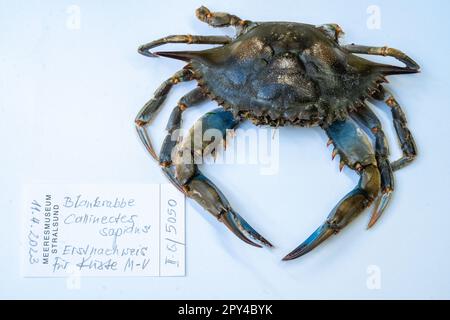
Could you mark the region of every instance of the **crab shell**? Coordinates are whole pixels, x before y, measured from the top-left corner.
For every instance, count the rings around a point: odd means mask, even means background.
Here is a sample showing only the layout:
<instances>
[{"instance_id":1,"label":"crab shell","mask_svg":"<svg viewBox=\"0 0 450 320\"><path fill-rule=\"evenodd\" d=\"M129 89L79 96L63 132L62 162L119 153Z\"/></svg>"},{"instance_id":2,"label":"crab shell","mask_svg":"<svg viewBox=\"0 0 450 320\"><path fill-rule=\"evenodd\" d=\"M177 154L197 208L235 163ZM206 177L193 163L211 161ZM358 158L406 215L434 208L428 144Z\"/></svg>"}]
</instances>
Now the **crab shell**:
<instances>
[{"instance_id":1,"label":"crab shell","mask_svg":"<svg viewBox=\"0 0 450 320\"><path fill-rule=\"evenodd\" d=\"M296 23L270 23L255 24L255 25L229 44L203 51L189 52L161 52L157 54L190 62L188 68L192 70L199 84L212 99L234 114L251 120L258 125L282 126L288 124L303 126L312 126L329 124L338 119L344 120L350 112L356 110L365 100L379 90L379 85L385 81L385 75L409 72L403 68L376 63L352 54L342 47L324 31L312 25Z\"/></svg>"}]
</instances>

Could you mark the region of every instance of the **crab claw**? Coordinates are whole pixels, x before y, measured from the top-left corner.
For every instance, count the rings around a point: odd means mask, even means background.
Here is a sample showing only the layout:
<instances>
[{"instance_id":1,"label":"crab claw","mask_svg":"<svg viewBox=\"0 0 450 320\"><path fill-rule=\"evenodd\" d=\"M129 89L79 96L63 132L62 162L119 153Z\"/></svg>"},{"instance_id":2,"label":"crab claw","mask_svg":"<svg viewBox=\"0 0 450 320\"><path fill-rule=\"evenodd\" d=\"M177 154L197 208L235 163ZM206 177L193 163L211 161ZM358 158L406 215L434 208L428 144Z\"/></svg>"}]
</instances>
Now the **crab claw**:
<instances>
[{"instance_id":1,"label":"crab claw","mask_svg":"<svg viewBox=\"0 0 450 320\"><path fill-rule=\"evenodd\" d=\"M374 151L366 135L362 134L361 129L353 121L344 121L340 122L336 122L327 128L327 134L334 142L342 160L352 169L356 171L361 176L358 185L339 202L332 211L324 223L303 243L283 259L285 261L296 259L310 252L332 236L342 230L366 209L370 206L379 193L381 188L381 175L375 157ZM380 209L383 209L385 201L380 204Z\"/></svg>"},{"instance_id":2,"label":"crab claw","mask_svg":"<svg viewBox=\"0 0 450 320\"><path fill-rule=\"evenodd\" d=\"M334 208L324 224L317 229L308 239L282 260L287 261L295 259L307 254L333 235L336 234L344 228L360 214L365 209L371 204L373 197L379 192L380 178L378 167L370 165L362 169L359 185L342 199L340 203Z\"/></svg>"},{"instance_id":3,"label":"crab claw","mask_svg":"<svg viewBox=\"0 0 450 320\"><path fill-rule=\"evenodd\" d=\"M296 259L308 253L314 249L334 234L337 232L330 227L329 223L326 222L321 226L303 243L293 251L281 260L288 261Z\"/></svg>"},{"instance_id":4,"label":"crab claw","mask_svg":"<svg viewBox=\"0 0 450 320\"><path fill-rule=\"evenodd\" d=\"M262 247L259 243L260 243L268 247L273 247L273 245L263 237L255 230L240 216L236 213L231 210L223 214L219 218L219 220L224 223L227 228L231 231L239 238L245 242L256 247ZM256 243L251 240L256 240L258 243Z\"/></svg>"},{"instance_id":5,"label":"crab claw","mask_svg":"<svg viewBox=\"0 0 450 320\"><path fill-rule=\"evenodd\" d=\"M263 237L253 228L238 214L233 210L225 197L215 185L199 171L196 168L196 173L184 187L187 196L192 198L198 202L204 208L208 211L221 222L240 239L250 245L261 248L263 244L268 247L272 247L272 244Z\"/></svg>"}]
</instances>

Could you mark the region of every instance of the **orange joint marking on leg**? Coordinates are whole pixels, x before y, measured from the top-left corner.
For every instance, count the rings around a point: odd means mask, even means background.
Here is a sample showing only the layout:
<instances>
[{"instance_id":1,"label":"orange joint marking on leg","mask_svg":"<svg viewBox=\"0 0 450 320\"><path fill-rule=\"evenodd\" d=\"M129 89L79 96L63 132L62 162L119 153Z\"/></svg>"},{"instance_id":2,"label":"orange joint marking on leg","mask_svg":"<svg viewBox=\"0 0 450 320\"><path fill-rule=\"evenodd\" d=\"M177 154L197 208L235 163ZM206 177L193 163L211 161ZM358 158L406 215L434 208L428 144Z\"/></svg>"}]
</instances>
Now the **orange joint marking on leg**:
<instances>
[{"instance_id":1,"label":"orange joint marking on leg","mask_svg":"<svg viewBox=\"0 0 450 320\"><path fill-rule=\"evenodd\" d=\"M171 162L169 161L165 161L161 163L160 162L160 166L164 168L167 168L171 166Z\"/></svg>"},{"instance_id":2,"label":"orange joint marking on leg","mask_svg":"<svg viewBox=\"0 0 450 320\"><path fill-rule=\"evenodd\" d=\"M335 32L335 36L336 40L340 40L338 39L342 37L341 36L345 34L345 33L341 27L339 25L335 24L334 27Z\"/></svg>"},{"instance_id":3,"label":"orange joint marking on leg","mask_svg":"<svg viewBox=\"0 0 450 320\"><path fill-rule=\"evenodd\" d=\"M187 37L187 44L192 44L193 42L193 36L188 34Z\"/></svg>"},{"instance_id":4,"label":"orange joint marking on leg","mask_svg":"<svg viewBox=\"0 0 450 320\"><path fill-rule=\"evenodd\" d=\"M182 103L179 103L178 106L181 111L184 111L188 108L186 104Z\"/></svg>"},{"instance_id":5,"label":"orange joint marking on leg","mask_svg":"<svg viewBox=\"0 0 450 320\"><path fill-rule=\"evenodd\" d=\"M372 133L377 134L379 132L379 128L377 127L375 127L371 129Z\"/></svg>"},{"instance_id":6,"label":"orange joint marking on leg","mask_svg":"<svg viewBox=\"0 0 450 320\"><path fill-rule=\"evenodd\" d=\"M397 105L397 103L395 99L393 99L395 98L391 96L386 100L386 103L389 107L393 107Z\"/></svg>"},{"instance_id":7,"label":"orange joint marking on leg","mask_svg":"<svg viewBox=\"0 0 450 320\"><path fill-rule=\"evenodd\" d=\"M141 120L136 120L135 122L137 126L141 127L145 126L148 122Z\"/></svg>"},{"instance_id":8,"label":"orange joint marking on leg","mask_svg":"<svg viewBox=\"0 0 450 320\"><path fill-rule=\"evenodd\" d=\"M224 215L228 212L225 212L221 211L217 216L218 221L223 222L224 218L223 220Z\"/></svg>"},{"instance_id":9,"label":"orange joint marking on leg","mask_svg":"<svg viewBox=\"0 0 450 320\"><path fill-rule=\"evenodd\" d=\"M386 46L385 46L381 48L381 55L386 56L388 55L389 48Z\"/></svg>"},{"instance_id":10,"label":"orange joint marking on leg","mask_svg":"<svg viewBox=\"0 0 450 320\"><path fill-rule=\"evenodd\" d=\"M243 26L247 24L247 21L245 20L239 20L238 24L241 26Z\"/></svg>"},{"instance_id":11,"label":"orange joint marking on leg","mask_svg":"<svg viewBox=\"0 0 450 320\"><path fill-rule=\"evenodd\" d=\"M393 192L393 189L391 187L387 187L383 190L383 194L384 192L385 194Z\"/></svg>"},{"instance_id":12,"label":"orange joint marking on leg","mask_svg":"<svg viewBox=\"0 0 450 320\"><path fill-rule=\"evenodd\" d=\"M355 169L359 172L360 172L364 169L362 165L359 163L358 162L355 166Z\"/></svg>"},{"instance_id":13,"label":"orange joint marking on leg","mask_svg":"<svg viewBox=\"0 0 450 320\"><path fill-rule=\"evenodd\" d=\"M183 186L182 187L183 191L186 193L190 192L190 188L186 185L185 185Z\"/></svg>"}]
</instances>

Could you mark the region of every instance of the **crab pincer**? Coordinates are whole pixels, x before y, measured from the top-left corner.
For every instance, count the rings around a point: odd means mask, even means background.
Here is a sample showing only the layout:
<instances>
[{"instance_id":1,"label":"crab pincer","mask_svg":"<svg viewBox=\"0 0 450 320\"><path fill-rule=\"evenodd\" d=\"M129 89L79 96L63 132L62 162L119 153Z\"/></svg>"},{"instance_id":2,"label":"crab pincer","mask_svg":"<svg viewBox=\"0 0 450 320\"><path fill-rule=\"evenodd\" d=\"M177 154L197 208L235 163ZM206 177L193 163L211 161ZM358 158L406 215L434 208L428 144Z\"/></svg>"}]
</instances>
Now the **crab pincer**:
<instances>
[{"instance_id":1,"label":"crab pincer","mask_svg":"<svg viewBox=\"0 0 450 320\"><path fill-rule=\"evenodd\" d=\"M203 207L221 222L233 233L241 240L253 246L262 248L261 244L271 248L273 245L262 236L253 228L238 214L233 210L225 197L215 185L201 173L197 173L186 186L187 188L186 192L188 196L200 203Z\"/></svg>"},{"instance_id":2,"label":"crab pincer","mask_svg":"<svg viewBox=\"0 0 450 320\"><path fill-rule=\"evenodd\" d=\"M357 172L360 176L360 180L357 186L339 202L322 225L303 243L292 252L286 256L283 260L293 260L306 254L318 246L333 235L338 233L344 228L369 206L370 206L380 191L380 175L373 148L369 140L362 130L357 124L350 120L338 121L326 128L326 132L333 143L341 159L348 167Z\"/></svg>"}]
</instances>

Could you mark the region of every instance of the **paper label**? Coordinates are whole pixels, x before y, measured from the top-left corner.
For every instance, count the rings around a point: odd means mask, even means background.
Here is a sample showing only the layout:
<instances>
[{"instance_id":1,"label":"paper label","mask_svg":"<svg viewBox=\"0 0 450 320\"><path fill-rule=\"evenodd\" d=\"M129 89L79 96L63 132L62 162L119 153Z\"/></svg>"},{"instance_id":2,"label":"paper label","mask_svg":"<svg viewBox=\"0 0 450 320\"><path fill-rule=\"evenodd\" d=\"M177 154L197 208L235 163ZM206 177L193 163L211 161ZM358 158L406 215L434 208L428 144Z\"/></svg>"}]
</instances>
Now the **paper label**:
<instances>
[{"instance_id":1,"label":"paper label","mask_svg":"<svg viewBox=\"0 0 450 320\"><path fill-rule=\"evenodd\" d=\"M66 185L34 184L25 186L24 201L22 247L23 256L22 263L22 274L26 277L64 277L76 275L87 276L185 276L185 202L184 195L171 185Z\"/></svg>"}]
</instances>

